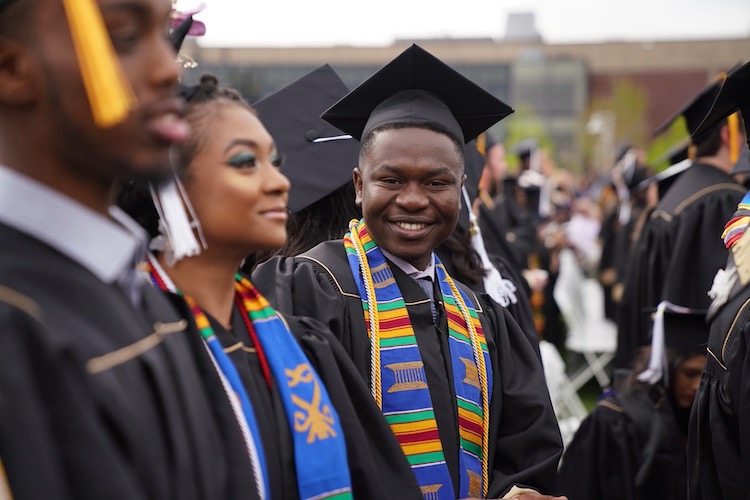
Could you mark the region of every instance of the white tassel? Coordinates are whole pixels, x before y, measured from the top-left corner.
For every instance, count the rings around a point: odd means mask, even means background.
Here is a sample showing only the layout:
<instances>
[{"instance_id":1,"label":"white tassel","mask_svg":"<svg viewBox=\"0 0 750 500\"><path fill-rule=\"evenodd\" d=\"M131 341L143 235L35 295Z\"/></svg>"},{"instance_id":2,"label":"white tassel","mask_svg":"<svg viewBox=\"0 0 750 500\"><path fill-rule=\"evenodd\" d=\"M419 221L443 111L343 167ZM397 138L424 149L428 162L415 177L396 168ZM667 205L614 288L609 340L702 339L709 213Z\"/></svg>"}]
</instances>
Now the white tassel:
<instances>
[{"instance_id":1,"label":"white tassel","mask_svg":"<svg viewBox=\"0 0 750 500\"><path fill-rule=\"evenodd\" d=\"M172 266L183 258L198 255L207 245L202 229L182 184L176 174L171 182L156 190L151 186L151 195L159 217L159 230L161 235L151 242L151 249L164 252L165 259L168 265Z\"/></svg>"},{"instance_id":2,"label":"white tassel","mask_svg":"<svg viewBox=\"0 0 750 500\"><path fill-rule=\"evenodd\" d=\"M667 358L665 346L665 341L664 318L666 310L681 314L686 314L690 312L689 308L675 305L668 301L662 301L657 307L653 322L650 359L647 369L638 375L637 379L642 382L646 382L653 385L660 381L663 377L665 380L665 385L669 383L668 379Z\"/></svg>"},{"instance_id":3,"label":"white tassel","mask_svg":"<svg viewBox=\"0 0 750 500\"><path fill-rule=\"evenodd\" d=\"M517 303L518 299L516 295L517 288L510 280L504 279L495 267L490 260L486 250L477 219L471 208L472 204L466 188L462 186L462 191L467 207L470 221L472 246L479 255L484 269L486 273L483 281L486 293L499 304L504 307Z\"/></svg>"}]
</instances>

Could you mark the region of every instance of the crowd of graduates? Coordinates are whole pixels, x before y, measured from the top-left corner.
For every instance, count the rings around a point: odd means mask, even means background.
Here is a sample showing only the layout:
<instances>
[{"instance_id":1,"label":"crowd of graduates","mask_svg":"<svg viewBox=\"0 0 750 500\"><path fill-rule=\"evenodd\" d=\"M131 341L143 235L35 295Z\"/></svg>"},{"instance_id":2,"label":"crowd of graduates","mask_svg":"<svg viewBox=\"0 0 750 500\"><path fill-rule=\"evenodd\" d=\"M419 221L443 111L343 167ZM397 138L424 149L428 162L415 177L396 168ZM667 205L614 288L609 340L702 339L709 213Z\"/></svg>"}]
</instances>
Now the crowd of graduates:
<instances>
[{"instance_id":1,"label":"crowd of graduates","mask_svg":"<svg viewBox=\"0 0 750 500\"><path fill-rule=\"evenodd\" d=\"M746 362L750 269L745 228L750 224L750 200L738 177L748 170L745 125L737 110L750 112L750 65L721 76L675 114L685 118L694 142L682 163L658 174L649 170L638 147L623 147L609 176L581 178L559 168L532 137L508 150L485 131L513 113L513 109L416 44L409 47L353 90L328 65L322 66L253 105L210 73L196 82L182 81L176 58L194 20L174 13L169 0L0 0L0 498L37 499L427 499L488 498L543 499L742 498L749 495ZM564 350L567 325L553 295L563 252L572 252L582 273L601 282L604 314L619 328L612 382L565 450L545 378L540 338ZM505 158L515 154L521 166L511 173Z\"/></svg>"}]
</instances>

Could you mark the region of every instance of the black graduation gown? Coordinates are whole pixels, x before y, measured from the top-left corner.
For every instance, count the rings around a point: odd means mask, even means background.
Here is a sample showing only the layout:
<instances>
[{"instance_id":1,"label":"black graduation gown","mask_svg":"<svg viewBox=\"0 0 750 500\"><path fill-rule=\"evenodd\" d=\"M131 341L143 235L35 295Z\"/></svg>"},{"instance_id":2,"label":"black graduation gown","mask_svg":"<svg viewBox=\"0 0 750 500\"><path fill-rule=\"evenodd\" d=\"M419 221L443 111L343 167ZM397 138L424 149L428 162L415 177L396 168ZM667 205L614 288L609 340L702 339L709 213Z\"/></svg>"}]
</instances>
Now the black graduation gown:
<instances>
[{"instance_id":1,"label":"black graduation gown","mask_svg":"<svg viewBox=\"0 0 750 500\"><path fill-rule=\"evenodd\" d=\"M324 326L313 319L284 315L284 319L325 386L337 413L346 439L347 453L354 498L372 499L422 499L420 490L405 458L398 456L400 448L386 421L372 399L368 388L358 376L355 368L341 346ZM235 305L230 332L209 315L214 332L235 365L254 408L264 449L268 472L270 497L275 500L299 498L296 480L293 440L284 407L272 375L269 386L264 376L258 356L247 330L240 309ZM166 294L186 319L192 317L187 305L182 298L173 294ZM195 323L191 321L192 334L199 336Z\"/></svg>"},{"instance_id":2,"label":"black graduation gown","mask_svg":"<svg viewBox=\"0 0 750 500\"><path fill-rule=\"evenodd\" d=\"M462 284L457 283L476 303L487 339L494 375L494 382L490 413L490 481L488 498L495 498L504 494L515 484L534 488L544 492L552 492L557 465L562 448L560 435L551 405L539 359L534 348L507 311L486 296L476 294ZM277 309L300 315L312 316L331 329L353 361L362 379L369 383L370 352L362 308L341 240L322 243L303 255L293 258L275 258L259 266L253 274L253 282ZM445 457L454 485L458 485L458 423L452 370L448 353L447 326L443 309L439 307L438 328L433 325L428 298L418 284L396 266L390 266L403 295L421 352Z\"/></svg>"},{"instance_id":3,"label":"black graduation gown","mask_svg":"<svg viewBox=\"0 0 750 500\"><path fill-rule=\"evenodd\" d=\"M687 494L686 443L672 414L671 407L662 393L650 395L642 390L631 394L611 395L601 400L589 416L583 421L576 434L564 453L558 476L558 489L571 500L683 500Z\"/></svg>"},{"instance_id":4,"label":"black graduation gown","mask_svg":"<svg viewBox=\"0 0 750 500\"><path fill-rule=\"evenodd\" d=\"M207 499L254 498L255 486L246 471L249 464L232 411L208 356L194 338L178 327L173 334L151 334L181 320L159 292L145 285L142 308L136 308L117 285L107 285L82 266L33 238L0 224L0 285L5 303L22 294L24 303L31 304L31 315L7 306L0 309L0 456L15 498L74 499ZM88 365L94 359L113 361L105 366ZM123 355L117 359L100 357L116 351Z\"/></svg>"},{"instance_id":5,"label":"black graduation gown","mask_svg":"<svg viewBox=\"0 0 750 500\"><path fill-rule=\"evenodd\" d=\"M619 368L628 368L638 347L649 343L650 333L649 320L643 309L654 307L664 299L678 305L706 310L711 303L707 293L711 288L716 271L725 265L727 254L721 236L725 223L731 218L746 190L727 174L712 166L695 163L678 179L652 213L644 227L631 261L618 322L618 347L614 365Z\"/></svg>"},{"instance_id":6,"label":"black graduation gown","mask_svg":"<svg viewBox=\"0 0 750 500\"><path fill-rule=\"evenodd\" d=\"M621 231L621 227L618 218L618 211L616 208L605 218L602 224L599 236L601 243L601 254L599 264L599 280L602 285L604 293L604 300L605 318L615 320L616 310L612 295L612 289L616 282L616 254L618 235Z\"/></svg>"},{"instance_id":7,"label":"black graduation gown","mask_svg":"<svg viewBox=\"0 0 750 500\"><path fill-rule=\"evenodd\" d=\"M492 200L495 206L490 207L483 203L479 206L479 223L488 253L500 255L520 268L526 268L528 264L528 256L536 244L535 226L530 215L513 201L502 194Z\"/></svg>"},{"instance_id":8,"label":"black graduation gown","mask_svg":"<svg viewBox=\"0 0 750 500\"><path fill-rule=\"evenodd\" d=\"M528 284L518 271L516 267L501 256L494 254L488 255L493 265L498 271L504 279L511 281L516 287L516 296L518 300L515 304L509 304L506 308L538 352L539 337L536 328L530 303L530 292ZM465 281L455 271L450 264L450 260L447 255L444 257L439 248L436 252L446 268L450 276L460 281ZM485 294L484 282L481 282L471 287L471 288L481 294Z\"/></svg>"},{"instance_id":9,"label":"black graduation gown","mask_svg":"<svg viewBox=\"0 0 750 500\"><path fill-rule=\"evenodd\" d=\"M688 452L689 496L691 500L713 500L749 498L750 492L750 377L750 285L746 287L720 309L711 322L706 366L693 405L690 420Z\"/></svg>"}]
</instances>

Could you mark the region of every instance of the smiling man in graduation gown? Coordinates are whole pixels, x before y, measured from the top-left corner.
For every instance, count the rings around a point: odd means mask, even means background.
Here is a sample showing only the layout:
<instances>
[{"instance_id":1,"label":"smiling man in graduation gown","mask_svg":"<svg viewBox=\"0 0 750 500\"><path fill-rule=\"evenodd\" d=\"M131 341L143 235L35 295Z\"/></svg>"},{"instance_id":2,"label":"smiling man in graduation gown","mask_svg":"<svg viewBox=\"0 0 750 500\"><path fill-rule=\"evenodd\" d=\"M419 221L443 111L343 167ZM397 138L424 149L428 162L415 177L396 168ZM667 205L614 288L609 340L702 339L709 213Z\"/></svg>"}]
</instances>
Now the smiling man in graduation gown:
<instances>
[{"instance_id":1,"label":"smiling man in graduation gown","mask_svg":"<svg viewBox=\"0 0 750 500\"><path fill-rule=\"evenodd\" d=\"M717 273L712 291L714 298L708 313L710 328L707 349L707 362L690 417L688 448L689 499L695 500L747 498L750 487L750 386L747 369L750 364L750 262L748 225L750 221L750 195L746 194L741 201L735 214L727 220L723 236L725 245L730 251L726 266ZM694 134L698 136L739 109L746 127L750 124L750 62L729 74L709 114Z\"/></svg>"},{"instance_id":2,"label":"smiling man in graduation gown","mask_svg":"<svg viewBox=\"0 0 750 500\"><path fill-rule=\"evenodd\" d=\"M745 190L728 174L739 154L744 135L736 119L729 121L724 118L702 136L694 138L695 158L691 165L671 186L645 224L633 253L627 274L618 318L618 343L615 365L619 368L629 368L638 346L648 344L649 326L640 311L654 307L663 300L694 309L707 309L710 303L709 292L716 271L724 265L726 254L720 238L721 229L734 211ZM694 133L710 108L721 86L721 78L704 89L656 131L665 129L680 116L684 116L689 132Z\"/></svg>"},{"instance_id":3,"label":"smiling man in graduation gown","mask_svg":"<svg viewBox=\"0 0 750 500\"><path fill-rule=\"evenodd\" d=\"M417 46L411 47L323 114L324 118L363 143L354 177L357 202L362 206L363 220L352 222L345 239L326 242L294 259L275 258L257 268L252 279L278 310L314 317L330 327L350 355L386 417L412 467L425 498L512 497L524 490L551 491L562 444L538 358L531 343L503 307L451 279L432 250L454 230L460 206L464 144L511 112L510 108Z\"/></svg>"},{"instance_id":4,"label":"smiling man in graduation gown","mask_svg":"<svg viewBox=\"0 0 750 500\"><path fill-rule=\"evenodd\" d=\"M228 400L200 339L185 334L185 325L158 292L144 285L134 266L146 251L143 231L121 211L109 208L116 177L158 174L169 169L169 145L186 137L188 132L173 92L179 73L174 63L175 53L165 34L172 5L168 0L31 1L0 0L0 258L0 473L17 499L207 499L256 498L248 458Z\"/></svg>"}]
</instances>

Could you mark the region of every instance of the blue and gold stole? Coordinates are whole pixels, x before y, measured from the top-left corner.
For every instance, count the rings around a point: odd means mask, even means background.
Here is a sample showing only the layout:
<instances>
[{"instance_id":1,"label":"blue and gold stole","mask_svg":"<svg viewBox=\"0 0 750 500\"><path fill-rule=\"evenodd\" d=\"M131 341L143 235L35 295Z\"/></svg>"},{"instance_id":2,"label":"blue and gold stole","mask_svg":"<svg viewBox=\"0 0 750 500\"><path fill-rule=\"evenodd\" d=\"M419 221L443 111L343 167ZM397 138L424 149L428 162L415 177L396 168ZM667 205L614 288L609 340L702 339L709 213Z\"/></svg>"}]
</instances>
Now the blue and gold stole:
<instances>
[{"instance_id":1,"label":"blue and gold stole","mask_svg":"<svg viewBox=\"0 0 750 500\"><path fill-rule=\"evenodd\" d=\"M455 492L446 463L420 352L402 294L383 254L367 232L364 222L353 220L344 241L347 256L362 302L371 348L371 388L373 396L390 425L410 464L426 499L453 500ZM459 424L459 497L484 497L488 489L489 408L492 385L492 369L486 342L477 311L470 298L457 287L436 255L436 272L445 307L449 331L449 345Z\"/></svg>"},{"instance_id":2,"label":"blue and gold stole","mask_svg":"<svg viewBox=\"0 0 750 500\"><path fill-rule=\"evenodd\" d=\"M325 387L284 321L246 278L237 274L235 284L236 302L242 306L250 336L257 340L255 347L260 358L266 360L274 379L285 410L287 421L292 432L298 489L300 500L327 499L343 500L352 498L351 485L345 440L339 420ZM229 381L243 403L243 412L256 442L260 444L260 438L250 402L233 365L221 347L206 316L192 299L180 293L176 288L168 286L163 274L157 271L158 262L150 261L150 274L154 283L164 290L183 295L189 306L202 336L209 346L219 347L210 351L222 373ZM259 449L264 478L268 478L262 453Z\"/></svg>"}]
</instances>

